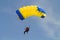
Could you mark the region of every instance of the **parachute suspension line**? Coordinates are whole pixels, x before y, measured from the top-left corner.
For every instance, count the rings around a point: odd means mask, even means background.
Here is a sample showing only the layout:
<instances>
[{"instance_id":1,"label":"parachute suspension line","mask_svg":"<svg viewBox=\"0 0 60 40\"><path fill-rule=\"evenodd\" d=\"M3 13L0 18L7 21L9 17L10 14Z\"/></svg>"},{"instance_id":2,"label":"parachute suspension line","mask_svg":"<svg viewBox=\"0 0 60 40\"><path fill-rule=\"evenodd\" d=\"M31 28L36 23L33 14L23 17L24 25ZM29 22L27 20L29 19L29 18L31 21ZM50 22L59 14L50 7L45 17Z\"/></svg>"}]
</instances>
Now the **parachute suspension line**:
<instances>
[{"instance_id":1,"label":"parachute suspension line","mask_svg":"<svg viewBox=\"0 0 60 40\"><path fill-rule=\"evenodd\" d=\"M30 17L27 21L27 25L30 29L31 23Z\"/></svg>"}]
</instances>

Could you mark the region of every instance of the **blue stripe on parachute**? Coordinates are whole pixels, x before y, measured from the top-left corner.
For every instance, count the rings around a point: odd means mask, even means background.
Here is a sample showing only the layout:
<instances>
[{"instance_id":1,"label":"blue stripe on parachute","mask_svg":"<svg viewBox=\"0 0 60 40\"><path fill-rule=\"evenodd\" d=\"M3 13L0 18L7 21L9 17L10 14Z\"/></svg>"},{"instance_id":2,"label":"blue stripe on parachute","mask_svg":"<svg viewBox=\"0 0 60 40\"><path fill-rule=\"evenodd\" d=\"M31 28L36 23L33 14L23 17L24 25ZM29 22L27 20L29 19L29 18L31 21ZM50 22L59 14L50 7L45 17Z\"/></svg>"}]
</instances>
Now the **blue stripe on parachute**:
<instances>
[{"instance_id":1,"label":"blue stripe on parachute","mask_svg":"<svg viewBox=\"0 0 60 40\"><path fill-rule=\"evenodd\" d=\"M16 10L17 15L18 15L21 20L24 20L24 18L20 12L18 11L20 10Z\"/></svg>"},{"instance_id":2,"label":"blue stripe on parachute","mask_svg":"<svg viewBox=\"0 0 60 40\"><path fill-rule=\"evenodd\" d=\"M43 8L37 7L38 9L37 10L42 12L45 13L46 13L45 10L41 9Z\"/></svg>"}]
</instances>

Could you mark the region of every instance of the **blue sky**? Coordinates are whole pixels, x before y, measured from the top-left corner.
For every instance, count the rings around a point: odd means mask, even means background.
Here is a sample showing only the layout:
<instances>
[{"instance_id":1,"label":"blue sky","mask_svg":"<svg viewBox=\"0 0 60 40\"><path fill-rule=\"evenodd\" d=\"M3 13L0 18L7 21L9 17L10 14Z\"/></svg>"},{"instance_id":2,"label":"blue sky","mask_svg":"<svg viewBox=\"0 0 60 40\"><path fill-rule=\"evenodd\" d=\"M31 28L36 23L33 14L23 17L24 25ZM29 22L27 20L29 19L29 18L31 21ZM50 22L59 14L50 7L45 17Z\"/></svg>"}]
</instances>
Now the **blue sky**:
<instances>
[{"instance_id":1,"label":"blue sky","mask_svg":"<svg viewBox=\"0 0 60 40\"><path fill-rule=\"evenodd\" d=\"M32 40L60 40L60 0L0 0L0 40L29 40L27 39ZM45 19L43 19L36 17L31 17L23 21L19 20L18 21L18 16L16 14L16 10L21 7L23 6L27 6L25 5L36 5L41 7L46 10L46 13L47 15ZM30 25L30 30L28 35L26 34L25 36L23 33L25 27Z\"/></svg>"}]
</instances>

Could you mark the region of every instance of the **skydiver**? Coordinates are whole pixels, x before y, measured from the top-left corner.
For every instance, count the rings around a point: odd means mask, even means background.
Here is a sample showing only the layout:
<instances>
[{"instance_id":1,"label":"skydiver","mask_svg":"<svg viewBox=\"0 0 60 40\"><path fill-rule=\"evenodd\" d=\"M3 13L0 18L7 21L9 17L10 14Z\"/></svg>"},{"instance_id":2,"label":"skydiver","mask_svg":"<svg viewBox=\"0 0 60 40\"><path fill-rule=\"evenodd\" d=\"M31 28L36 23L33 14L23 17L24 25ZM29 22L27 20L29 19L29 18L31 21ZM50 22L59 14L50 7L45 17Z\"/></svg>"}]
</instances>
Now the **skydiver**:
<instances>
[{"instance_id":1,"label":"skydiver","mask_svg":"<svg viewBox=\"0 0 60 40\"><path fill-rule=\"evenodd\" d=\"M26 31L28 34L29 28L30 27L26 27L24 33L24 35Z\"/></svg>"}]
</instances>

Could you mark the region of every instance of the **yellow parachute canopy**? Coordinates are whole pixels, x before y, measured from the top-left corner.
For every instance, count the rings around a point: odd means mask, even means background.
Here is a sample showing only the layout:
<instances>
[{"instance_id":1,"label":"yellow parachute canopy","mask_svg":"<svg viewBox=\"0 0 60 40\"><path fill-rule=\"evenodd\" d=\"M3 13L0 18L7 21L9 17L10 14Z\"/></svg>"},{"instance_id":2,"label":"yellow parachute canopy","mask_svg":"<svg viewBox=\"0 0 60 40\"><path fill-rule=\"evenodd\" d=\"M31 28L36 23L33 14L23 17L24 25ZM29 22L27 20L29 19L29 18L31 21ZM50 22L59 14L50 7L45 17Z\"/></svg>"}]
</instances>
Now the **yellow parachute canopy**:
<instances>
[{"instance_id":1,"label":"yellow parachute canopy","mask_svg":"<svg viewBox=\"0 0 60 40\"><path fill-rule=\"evenodd\" d=\"M20 19L23 20L29 17L34 16L40 17L43 18L46 16L46 12L41 8L35 5L34 6L32 5L30 6L26 6L22 7L17 10L16 11L17 14Z\"/></svg>"}]
</instances>

